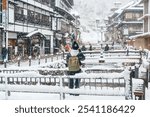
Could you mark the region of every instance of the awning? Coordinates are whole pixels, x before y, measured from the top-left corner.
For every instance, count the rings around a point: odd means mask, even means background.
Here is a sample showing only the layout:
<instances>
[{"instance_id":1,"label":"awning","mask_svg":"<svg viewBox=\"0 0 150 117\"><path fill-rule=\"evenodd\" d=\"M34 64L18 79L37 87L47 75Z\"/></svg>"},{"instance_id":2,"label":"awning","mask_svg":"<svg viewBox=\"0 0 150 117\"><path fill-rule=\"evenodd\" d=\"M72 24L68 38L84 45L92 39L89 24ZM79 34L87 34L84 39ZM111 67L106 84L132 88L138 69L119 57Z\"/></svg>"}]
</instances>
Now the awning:
<instances>
[{"instance_id":1,"label":"awning","mask_svg":"<svg viewBox=\"0 0 150 117\"><path fill-rule=\"evenodd\" d=\"M27 38L37 34L39 34L45 38L46 40L46 36L38 30L34 30L36 31L31 32L26 35Z\"/></svg>"}]
</instances>

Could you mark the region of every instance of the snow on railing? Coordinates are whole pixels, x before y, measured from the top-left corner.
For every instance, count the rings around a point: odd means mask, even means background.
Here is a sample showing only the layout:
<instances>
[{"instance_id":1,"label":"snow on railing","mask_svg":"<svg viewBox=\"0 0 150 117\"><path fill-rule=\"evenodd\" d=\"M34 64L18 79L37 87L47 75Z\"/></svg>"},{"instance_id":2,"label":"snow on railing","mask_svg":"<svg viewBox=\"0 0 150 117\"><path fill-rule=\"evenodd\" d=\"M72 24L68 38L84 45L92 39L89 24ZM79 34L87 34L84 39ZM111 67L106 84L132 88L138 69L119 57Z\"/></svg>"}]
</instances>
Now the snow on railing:
<instances>
[{"instance_id":1,"label":"snow on railing","mask_svg":"<svg viewBox=\"0 0 150 117\"><path fill-rule=\"evenodd\" d=\"M13 64L19 67L28 66L32 66L39 65L43 64L41 65L56 61L63 60L64 58L64 53L56 53L55 55L51 54L52 55L48 54L50 55L45 54L45 56L40 56L40 55L35 58L32 58L32 56L29 56L26 60L22 60L20 57L20 56L15 60L11 60L13 61L9 63L12 64ZM7 62L4 64L4 68L5 68L10 64L7 64Z\"/></svg>"},{"instance_id":2,"label":"snow on railing","mask_svg":"<svg viewBox=\"0 0 150 117\"><path fill-rule=\"evenodd\" d=\"M59 75L66 75L68 72L68 68L49 68L46 67L42 68L9 68L5 69L5 68L0 70L0 75L5 74L11 74L15 75L13 74L19 75L19 73L22 74L27 74L31 72L35 72L43 75L54 75L52 76ZM96 68L96 66L89 68L82 68L82 72L91 73L119 73L123 72L124 68L122 68L118 67L118 68L111 66L104 66L100 65L102 66L97 66Z\"/></svg>"},{"instance_id":3,"label":"snow on railing","mask_svg":"<svg viewBox=\"0 0 150 117\"><path fill-rule=\"evenodd\" d=\"M90 57L94 58L101 57L99 56L103 55L103 57L116 57L127 56L127 51L125 50L111 50L107 51L82 51L82 52L86 57L87 58L92 58ZM136 56L140 56L140 51L138 50L129 50L128 57L132 56L132 57ZM67 52L66 52L64 56L64 58L66 58Z\"/></svg>"},{"instance_id":4,"label":"snow on railing","mask_svg":"<svg viewBox=\"0 0 150 117\"><path fill-rule=\"evenodd\" d=\"M132 80L132 91L133 89L132 93L133 93L135 100L137 97L138 95L138 98L140 98L140 100L145 100L145 86L144 79L140 79L134 78Z\"/></svg>"},{"instance_id":5,"label":"snow on railing","mask_svg":"<svg viewBox=\"0 0 150 117\"><path fill-rule=\"evenodd\" d=\"M133 92L132 89L132 80L128 74L130 74L130 71L126 70L124 72L120 72L124 69L118 68L110 68L105 71L106 69L106 67L96 67L95 69L93 68L86 68L82 70L84 71L83 73L79 73L73 76L65 76L67 69L65 68L58 69L42 68L38 68L36 69L32 68L28 69L29 71L26 69L21 68L18 70L14 70L4 69L0 71L2 72L0 75L0 84L2 84L6 83L5 78L5 77L9 78L7 79L8 85L22 85L27 87L34 84L35 88L38 84L44 86L53 86L51 85L57 86L61 86L60 83L61 82L62 82L63 86L65 86L65 89L68 85L68 79L71 78L77 78L81 79L81 81L80 85L85 88L89 87L89 92L87 92L85 93L88 94L93 91L91 91L94 87L94 90L98 89L102 90L107 89L111 90L109 91L115 92L114 89L116 90L116 88L123 89L124 89L124 94L127 98L125 99L132 99ZM107 92L106 90L105 91L101 91L101 94L99 91L99 95L105 95L107 94L103 92ZM70 89L68 89L65 93L69 93L70 91ZM106 95L111 95L109 94L115 95L117 95L109 92L110 93ZM82 95L83 94L81 90L79 91ZM59 80L60 77L62 81L60 81ZM79 89L74 89L75 91ZM98 95L96 92L95 95ZM90 94L92 95L94 94L92 93ZM45 76L42 75L44 74ZM48 73L49 71L49 75Z\"/></svg>"},{"instance_id":6,"label":"snow on railing","mask_svg":"<svg viewBox=\"0 0 150 117\"><path fill-rule=\"evenodd\" d=\"M124 79L122 75L114 74L110 75L110 76L114 76L110 78L108 74L101 74L93 76L93 74L85 75L81 74L79 75L80 74L73 76L36 76L32 75L35 77L23 76L24 77L18 76L6 75L0 77L0 89L1 91L5 91L7 95L9 91L12 92L31 92L52 93L56 93L60 94L60 98L61 100L64 96L64 94L74 93L74 94L93 95L98 95L105 96L103 95L116 96L121 96L125 95L125 91L124 86L125 88L125 83ZM77 78L81 79L80 84L80 88L78 89L69 89L68 87L69 79L71 78L75 79ZM7 96L6 97L7 100Z\"/></svg>"}]
</instances>

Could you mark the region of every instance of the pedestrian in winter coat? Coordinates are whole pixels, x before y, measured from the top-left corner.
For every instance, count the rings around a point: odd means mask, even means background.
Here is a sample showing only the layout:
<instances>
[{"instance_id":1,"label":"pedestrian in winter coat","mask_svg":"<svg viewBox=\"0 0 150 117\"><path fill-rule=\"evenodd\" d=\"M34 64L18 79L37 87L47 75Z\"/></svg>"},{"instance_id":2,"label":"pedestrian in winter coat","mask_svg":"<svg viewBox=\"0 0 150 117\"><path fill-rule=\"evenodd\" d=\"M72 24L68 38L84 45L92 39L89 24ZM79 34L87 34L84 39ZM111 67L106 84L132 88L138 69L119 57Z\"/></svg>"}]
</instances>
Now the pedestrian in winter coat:
<instances>
[{"instance_id":1,"label":"pedestrian in winter coat","mask_svg":"<svg viewBox=\"0 0 150 117\"><path fill-rule=\"evenodd\" d=\"M82 52L79 52L79 46L77 42L75 40L72 45L72 49L71 50L67 55L66 60L69 71L68 72L69 75L75 75L76 73L80 73L81 71L81 70L80 66L82 65L81 61L85 60L85 57ZM80 80L78 79L79 78L75 79L70 78L69 81L69 88L71 89L75 88L79 88L79 84ZM77 94L70 94L73 95L79 95ZM74 81L74 79L75 80L75 84Z\"/></svg>"},{"instance_id":2,"label":"pedestrian in winter coat","mask_svg":"<svg viewBox=\"0 0 150 117\"><path fill-rule=\"evenodd\" d=\"M109 47L107 43L104 50L104 51L108 51L109 49Z\"/></svg>"},{"instance_id":3,"label":"pedestrian in winter coat","mask_svg":"<svg viewBox=\"0 0 150 117\"><path fill-rule=\"evenodd\" d=\"M81 49L82 51L86 51L86 48L84 44Z\"/></svg>"},{"instance_id":4,"label":"pedestrian in winter coat","mask_svg":"<svg viewBox=\"0 0 150 117\"><path fill-rule=\"evenodd\" d=\"M65 50L66 52L70 51L70 45L68 44L65 45Z\"/></svg>"},{"instance_id":5,"label":"pedestrian in winter coat","mask_svg":"<svg viewBox=\"0 0 150 117\"><path fill-rule=\"evenodd\" d=\"M3 45L2 52L2 56L3 62L5 60L8 52L5 46L6 45Z\"/></svg>"},{"instance_id":6,"label":"pedestrian in winter coat","mask_svg":"<svg viewBox=\"0 0 150 117\"><path fill-rule=\"evenodd\" d=\"M89 44L90 45L89 50L92 51L92 46L93 45Z\"/></svg>"}]
</instances>

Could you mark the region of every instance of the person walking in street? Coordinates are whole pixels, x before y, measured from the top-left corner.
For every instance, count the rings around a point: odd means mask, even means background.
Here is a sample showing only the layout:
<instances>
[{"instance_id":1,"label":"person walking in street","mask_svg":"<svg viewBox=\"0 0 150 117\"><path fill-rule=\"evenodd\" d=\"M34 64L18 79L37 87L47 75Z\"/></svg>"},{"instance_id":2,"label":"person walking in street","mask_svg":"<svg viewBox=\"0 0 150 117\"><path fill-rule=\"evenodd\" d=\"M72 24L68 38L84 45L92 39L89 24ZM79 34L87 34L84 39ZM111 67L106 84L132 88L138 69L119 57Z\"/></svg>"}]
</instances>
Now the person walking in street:
<instances>
[{"instance_id":1,"label":"person walking in street","mask_svg":"<svg viewBox=\"0 0 150 117\"><path fill-rule=\"evenodd\" d=\"M3 45L2 52L2 57L3 63L6 59L6 58L8 51L5 46L6 45Z\"/></svg>"},{"instance_id":2,"label":"person walking in street","mask_svg":"<svg viewBox=\"0 0 150 117\"><path fill-rule=\"evenodd\" d=\"M70 46L71 45L67 44L65 46L65 52L69 52L70 50Z\"/></svg>"},{"instance_id":3,"label":"person walking in street","mask_svg":"<svg viewBox=\"0 0 150 117\"><path fill-rule=\"evenodd\" d=\"M86 49L85 45L82 45L81 49L82 51L86 51Z\"/></svg>"},{"instance_id":4,"label":"person walking in street","mask_svg":"<svg viewBox=\"0 0 150 117\"><path fill-rule=\"evenodd\" d=\"M104 50L104 51L108 51L109 49L109 47L107 43Z\"/></svg>"},{"instance_id":5,"label":"person walking in street","mask_svg":"<svg viewBox=\"0 0 150 117\"><path fill-rule=\"evenodd\" d=\"M79 46L77 42L75 40L72 45L72 49L71 50L67 55L66 60L68 68L68 75L75 75L76 73L80 73L81 71L81 70L80 66L82 65L81 61L85 60L85 57L82 52L79 52ZM70 78L69 81L69 88L71 89L75 88L79 88L79 85L80 79L76 78L77 79ZM78 96L80 94L69 94L72 95Z\"/></svg>"},{"instance_id":6,"label":"person walking in street","mask_svg":"<svg viewBox=\"0 0 150 117\"><path fill-rule=\"evenodd\" d=\"M92 46L93 45L89 44L90 47L89 48L90 51L92 51Z\"/></svg>"}]
</instances>

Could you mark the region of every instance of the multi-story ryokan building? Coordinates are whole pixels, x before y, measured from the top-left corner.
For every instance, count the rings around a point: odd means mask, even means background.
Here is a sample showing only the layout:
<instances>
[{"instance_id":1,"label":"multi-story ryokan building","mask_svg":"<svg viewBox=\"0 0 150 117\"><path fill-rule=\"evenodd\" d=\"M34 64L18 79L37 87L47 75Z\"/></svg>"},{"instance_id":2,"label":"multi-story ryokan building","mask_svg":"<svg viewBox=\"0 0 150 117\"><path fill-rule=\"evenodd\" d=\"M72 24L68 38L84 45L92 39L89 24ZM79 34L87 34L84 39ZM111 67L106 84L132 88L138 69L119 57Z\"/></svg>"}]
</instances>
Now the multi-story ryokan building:
<instances>
[{"instance_id":1,"label":"multi-story ryokan building","mask_svg":"<svg viewBox=\"0 0 150 117\"><path fill-rule=\"evenodd\" d=\"M143 33L141 34L130 37L133 42L133 46L137 48L137 49L142 48L142 49L146 49L150 50L150 0L140 0L139 3L144 5L144 9L143 16L138 19L141 20L144 22L143 29Z\"/></svg>"},{"instance_id":2,"label":"multi-story ryokan building","mask_svg":"<svg viewBox=\"0 0 150 117\"><path fill-rule=\"evenodd\" d=\"M72 6L74 5L74 1L72 0L0 0L1 11L0 14L0 59L1 57L1 49L4 44L8 49L8 59L14 59L15 56L20 55L24 57L26 57L30 55L34 56L35 52L39 51L38 52L41 56L45 54L51 54L55 52L60 46L64 39L71 37L70 35L74 33L75 35L76 27L76 18L71 13ZM65 35L68 34L67 36Z\"/></svg>"},{"instance_id":3,"label":"multi-story ryokan building","mask_svg":"<svg viewBox=\"0 0 150 117\"><path fill-rule=\"evenodd\" d=\"M106 38L111 38L112 41L123 42L125 42L129 40L129 37L134 35L141 34L143 30L143 22L138 20L138 18L140 18L142 16L143 12L143 6L142 6L138 4L136 4L138 3L133 1L131 2L130 2L126 5L122 7L121 7L114 11L112 15L109 16L109 21L107 25L107 33L108 37Z\"/></svg>"}]
</instances>

